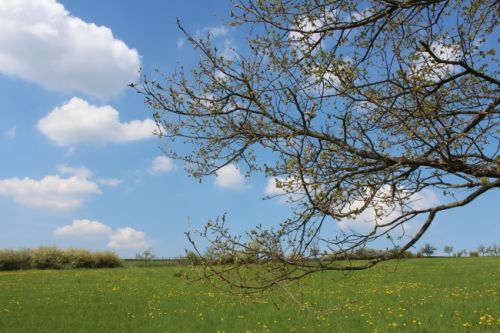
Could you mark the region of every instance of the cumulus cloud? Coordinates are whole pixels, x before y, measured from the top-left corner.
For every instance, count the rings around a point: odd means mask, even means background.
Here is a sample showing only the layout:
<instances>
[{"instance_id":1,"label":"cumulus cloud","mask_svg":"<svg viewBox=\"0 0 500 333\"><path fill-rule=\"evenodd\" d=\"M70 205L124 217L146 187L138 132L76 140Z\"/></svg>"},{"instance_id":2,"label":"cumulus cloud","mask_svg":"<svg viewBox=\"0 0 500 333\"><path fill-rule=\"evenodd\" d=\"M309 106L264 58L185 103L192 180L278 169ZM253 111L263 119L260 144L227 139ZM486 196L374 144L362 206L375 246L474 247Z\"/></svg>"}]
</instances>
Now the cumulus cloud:
<instances>
[{"instance_id":1,"label":"cumulus cloud","mask_svg":"<svg viewBox=\"0 0 500 333\"><path fill-rule=\"evenodd\" d=\"M111 248L119 248L140 249L149 247L150 243L147 241L145 233L141 231L136 230L130 227L120 228L115 231L110 235L108 245Z\"/></svg>"},{"instance_id":2,"label":"cumulus cloud","mask_svg":"<svg viewBox=\"0 0 500 333\"><path fill-rule=\"evenodd\" d=\"M74 220L71 224L56 228L54 234L58 236L84 237L93 238L102 236L110 234L112 230L109 226L97 221L93 221L85 219L80 220Z\"/></svg>"},{"instance_id":3,"label":"cumulus cloud","mask_svg":"<svg viewBox=\"0 0 500 333\"><path fill-rule=\"evenodd\" d=\"M111 142L120 143L141 140L151 138L155 129L155 125L154 121L150 119L141 120L134 120L130 122L120 122L118 111L110 106L97 107L80 98L73 97L70 101L63 105L54 109L47 115L38 121L37 127L39 131L59 146L65 146L70 147L82 143L102 143Z\"/></svg>"},{"instance_id":4,"label":"cumulus cloud","mask_svg":"<svg viewBox=\"0 0 500 333\"><path fill-rule=\"evenodd\" d=\"M286 194L285 190L280 186L278 186L278 182L279 184L285 180L282 178L268 178L264 192L265 195L270 196L274 196L279 195Z\"/></svg>"},{"instance_id":5,"label":"cumulus cloud","mask_svg":"<svg viewBox=\"0 0 500 333\"><path fill-rule=\"evenodd\" d=\"M228 164L217 171L216 175L215 184L220 187L228 189L239 190L245 189L247 186L244 177L236 166L232 164Z\"/></svg>"},{"instance_id":6,"label":"cumulus cloud","mask_svg":"<svg viewBox=\"0 0 500 333\"><path fill-rule=\"evenodd\" d=\"M271 197L280 196L280 201L283 203L294 201L300 199L303 194L301 181L296 178L289 177L285 178L281 177L272 177L267 179L267 182L264 191L264 195Z\"/></svg>"},{"instance_id":7,"label":"cumulus cloud","mask_svg":"<svg viewBox=\"0 0 500 333\"><path fill-rule=\"evenodd\" d=\"M86 219L81 219L79 220L73 220L72 223L55 229L54 234L58 236L66 237L89 238L97 238L107 236L108 238L108 247L116 249L141 249L149 247L150 244L146 237L145 233L130 227L120 228L115 230L103 223Z\"/></svg>"},{"instance_id":8,"label":"cumulus cloud","mask_svg":"<svg viewBox=\"0 0 500 333\"><path fill-rule=\"evenodd\" d=\"M84 178L73 176L66 178L62 178L58 175L51 175L38 180L32 179L27 177L22 179L18 178L0 179L0 196L8 197L13 199L19 204L31 207L52 209L55 210L69 210L77 208L81 206L85 199L91 195L102 193L97 184Z\"/></svg>"},{"instance_id":9,"label":"cumulus cloud","mask_svg":"<svg viewBox=\"0 0 500 333\"><path fill-rule=\"evenodd\" d=\"M100 98L106 98L118 95L127 84L137 79L140 66L140 57L137 51L128 47L123 41L115 38L109 28L89 23L71 15L64 7L55 0L1 0L0 5L0 73L33 82L50 90L63 91L79 91Z\"/></svg>"},{"instance_id":10,"label":"cumulus cloud","mask_svg":"<svg viewBox=\"0 0 500 333\"><path fill-rule=\"evenodd\" d=\"M412 75L417 78L423 78L432 81L437 81L446 77L455 71L455 67L454 65L438 63L432 56L425 51L416 53L416 58L411 66ZM455 44L450 45L446 45L435 40L430 46L431 50L438 58L449 61L458 61L460 56L460 46Z\"/></svg>"},{"instance_id":11,"label":"cumulus cloud","mask_svg":"<svg viewBox=\"0 0 500 333\"><path fill-rule=\"evenodd\" d=\"M172 159L169 158L165 156L157 156L152 162L151 168L150 169L150 173L155 174L169 172L174 170L175 166L172 160Z\"/></svg>"},{"instance_id":12,"label":"cumulus cloud","mask_svg":"<svg viewBox=\"0 0 500 333\"><path fill-rule=\"evenodd\" d=\"M377 193L376 197L371 206L366 209L354 218L345 220L338 222L339 227L343 229L351 229L363 233L370 232L375 225L382 225L391 221L399 216L403 210L398 204L390 204L392 193L389 186L386 186ZM404 211L411 209L417 210L426 209L431 207L439 202L439 197L431 190L427 189L410 196L405 202L405 206ZM354 201L345 211L360 208L365 204L361 201ZM404 226L405 230L409 230L411 226L405 222Z\"/></svg>"}]
</instances>

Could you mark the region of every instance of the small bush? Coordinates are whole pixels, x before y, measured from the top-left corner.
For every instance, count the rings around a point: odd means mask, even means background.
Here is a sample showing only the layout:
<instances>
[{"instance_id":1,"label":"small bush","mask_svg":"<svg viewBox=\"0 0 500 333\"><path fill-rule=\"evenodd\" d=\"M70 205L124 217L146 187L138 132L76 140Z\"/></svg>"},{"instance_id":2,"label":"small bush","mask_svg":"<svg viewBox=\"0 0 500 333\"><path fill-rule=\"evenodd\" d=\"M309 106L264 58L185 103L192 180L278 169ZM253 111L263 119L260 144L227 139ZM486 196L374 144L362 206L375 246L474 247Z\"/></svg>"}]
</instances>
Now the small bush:
<instances>
[{"instance_id":1,"label":"small bush","mask_svg":"<svg viewBox=\"0 0 500 333\"><path fill-rule=\"evenodd\" d=\"M14 251L5 249L1 249L3 250L0 250L0 270L4 270L19 269L18 267L17 269L17 263L15 262L14 255Z\"/></svg>"},{"instance_id":2,"label":"small bush","mask_svg":"<svg viewBox=\"0 0 500 333\"><path fill-rule=\"evenodd\" d=\"M201 258L198 255L198 254L192 251L187 251L186 255L187 257L187 258L193 266L197 266L201 264L202 262Z\"/></svg>"},{"instance_id":3,"label":"small bush","mask_svg":"<svg viewBox=\"0 0 500 333\"><path fill-rule=\"evenodd\" d=\"M93 255L95 262L95 268L109 268L122 267L123 265L122 261L116 253L107 251L109 252L97 252Z\"/></svg>"},{"instance_id":4,"label":"small bush","mask_svg":"<svg viewBox=\"0 0 500 333\"><path fill-rule=\"evenodd\" d=\"M410 251L406 251L403 253L403 257L409 259L414 258L415 255Z\"/></svg>"},{"instance_id":5,"label":"small bush","mask_svg":"<svg viewBox=\"0 0 500 333\"><path fill-rule=\"evenodd\" d=\"M479 257L479 252L477 251L470 251L469 254L470 257Z\"/></svg>"},{"instance_id":6,"label":"small bush","mask_svg":"<svg viewBox=\"0 0 500 333\"><path fill-rule=\"evenodd\" d=\"M421 253L420 251L416 253L416 257L419 258L423 258L423 256L422 251Z\"/></svg>"},{"instance_id":7,"label":"small bush","mask_svg":"<svg viewBox=\"0 0 500 333\"><path fill-rule=\"evenodd\" d=\"M94 254L87 250L83 249L70 249L64 252L66 253L68 265L71 268L91 268L96 266L96 259Z\"/></svg>"},{"instance_id":8,"label":"small bush","mask_svg":"<svg viewBox=\"0 0 500 333\"><path fill-rule=\"evenodd\" d=\"M68 259L63 250L57 248L53 246L48 246L46 247L40 247L35 250L33 254L32 260L32 264L33 268L42 269L60 269L65 267L68 262Z\"/></svg>"},{"instance_id":9,"label":"small bush","mask_svg":"<svg viewBox=\"0 0 500 333\"><path fill-rule=\"evenodd\" d=\"M31 249L21 249L16 251L8 249L2 249L0 252L0 270L12 270L27 269L31 268L31 263L33 252Z\"/></svg>"}]
</instances>

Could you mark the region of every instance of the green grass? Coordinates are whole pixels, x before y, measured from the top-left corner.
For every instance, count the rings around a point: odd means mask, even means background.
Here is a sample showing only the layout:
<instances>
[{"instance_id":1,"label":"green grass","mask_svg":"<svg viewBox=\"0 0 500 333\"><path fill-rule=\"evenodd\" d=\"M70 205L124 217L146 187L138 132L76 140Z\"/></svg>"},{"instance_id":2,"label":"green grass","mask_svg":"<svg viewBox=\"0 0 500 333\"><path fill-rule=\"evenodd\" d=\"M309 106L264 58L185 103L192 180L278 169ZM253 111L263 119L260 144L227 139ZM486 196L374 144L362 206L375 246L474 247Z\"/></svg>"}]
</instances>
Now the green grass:
<instances>
[{"instance_id":1,"label":"green grass","mask_svg":"<svg viewBox=\"0 0 500 333\"><path fill-rule=\"evenodd\" d=\"M335 272L316 275L301 283L298 298L303 304L303 309L285 295L277 291L260 298L239 298L217 292L208 285L186 281L175 273L181 270L191 273L189 268L169 267L63 270L0 272L0 332L232 332L488 332L500 329L500 258L442 258L406 260L382 264L373 269L346 276Z\"/></svg>"}]
</instances>

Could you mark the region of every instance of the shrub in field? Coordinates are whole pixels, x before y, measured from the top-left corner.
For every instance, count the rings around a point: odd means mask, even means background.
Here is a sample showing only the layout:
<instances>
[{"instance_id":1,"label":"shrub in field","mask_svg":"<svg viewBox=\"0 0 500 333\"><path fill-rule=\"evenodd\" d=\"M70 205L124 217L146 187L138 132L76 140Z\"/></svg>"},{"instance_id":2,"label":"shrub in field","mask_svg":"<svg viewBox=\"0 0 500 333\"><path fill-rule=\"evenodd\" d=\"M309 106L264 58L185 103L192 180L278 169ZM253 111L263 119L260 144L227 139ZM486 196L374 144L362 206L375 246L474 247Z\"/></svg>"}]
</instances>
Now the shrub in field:
<instances>
[{"instance_id":1,"label":"shrub in field","mask_svg":"<svg viewBox=\"0 0 500 333\"><path fill-rule=\"evenodd\" d=\"M414 258L415 255L410 251L405 251L403 255L405 259L406 258L409 259Z\"/></svg>"},{"instance_id":2,"label":"shrub in field","mask_svg":"<svg viewBox=\"0 0 500 333\"><path fill-rule=\"evenodd\" d=\"M94 259L94 263L95 262L93 267L98 268L109 268L122 267L123 265L122 261L121 260L117 254L113 252L95 252L93 255Z\"/></svg>"},{"instance_id":3,"label":"shrub in field","mask_svg":"<svg viewBox=\"0 0 500 333\"><path fill-rule=\"evenodd\" d=\"M15 260L15 253L13 250L3 249L1 250L0 251L0 270L9 270L18 269Z\"/></svg>"},{"instance_id":4,"label":"shrub in field","mask_svg":"<svg viewBox=\"0 0 500 333\"><path fill-rule=\"evenodd\" d=\"M477 251L470 251L469 254L470 257L479 257L479 252Z\"/></svg>"},{"instance_id":5,"label":"shrub in field","mask_svg":"<svg viewBox=\"0 0 500 333\"><path fill-rule=\"evenodd\" d=\"M91 268L96 266L96 261L95 254L87 250L83 249L71 249L64 251L67 258L67 263L68 267L73 268Z\"/></svg>"},{"instance_id":6,"label":"shrub in field","mask_svg":"<svg viewBox=\"0 0 500 333\"><path fill-rule=\"evenodd\" d=\"M186 254L187 258L190 262L192 265L196 266L201 264L202 262L202 261L199 255L196 253L192 251L187 251Z\"/></svg>"},{"instance_id":7,"label":"shrub in field","mask_svg":"<svg viewBox=\"0 0 500 333\"><path fill-rule=\"evenodd\" d=\"M27 269L31 268L31 259L33 251L29 249L21 249L16 251L8 249L2 249L0 252L0 270L10 270Z\"/></svg>"},{"instance_id":8,"label":"shrub in field","mask_svg":"<svg viewBox=\"0 0 500 333\"><path fill-rule=\"evenodd\" d=\"M68 259L63 250L53 246L48 246L44 247L40 247L33 251L32 264L33 268L42 269L60 269L65 267L68 263Z\"/></svg>"},{"instance_id":9,"label":"shrub in field","mask_svg":"<svg viewBox=\"0 0 500 333\"><path fill-rule=\"evenodd\" d=\"M15 261L17 264L17 269L27 269L31 268L32 264L32 262L33 250L28 248L24 248L19 250L15 251L15 256L14 254Z\"/></svg>"}]
</instances>

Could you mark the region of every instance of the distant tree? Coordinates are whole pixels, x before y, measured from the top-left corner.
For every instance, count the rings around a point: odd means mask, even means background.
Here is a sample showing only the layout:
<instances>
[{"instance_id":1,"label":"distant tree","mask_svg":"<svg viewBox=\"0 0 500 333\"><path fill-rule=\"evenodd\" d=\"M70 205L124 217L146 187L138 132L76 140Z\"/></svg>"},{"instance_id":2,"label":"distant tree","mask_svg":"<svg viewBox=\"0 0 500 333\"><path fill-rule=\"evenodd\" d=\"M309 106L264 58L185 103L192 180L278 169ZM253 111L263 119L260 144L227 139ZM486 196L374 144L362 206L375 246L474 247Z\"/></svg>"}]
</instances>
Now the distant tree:
<instances>
[{"instance_id":1,"label":"distant tree","mask_svg":"<svg viewBox=\"0 0 500 333\"><path fill-rule=\"evenodd\" d=\"M149 247L149 248L145 250L141 253L137 253L136 255L136 259L144 262L144 266L148 266L152 260L156 258L156 254L155 256L152 252L152 247Z\"/></svg>"},{"instance_id":2,"label":"distant tree","mask_svg":"<svg viewBox=\"0 0 500 333\"><path fill-rule=\"evenodd\" d=\"M437 249L437 248L433 246L428 243L426 243L420 250L420 252L428 257L429 257L433 254L434 254Z\"/></svg>"},{"instance_id":3,"label":"distant tree","mask_svg":"<svg viewBox=\"0 0 500 333\"><path fill-rule=\"evenodd\" d=\"M320 253L320 248L315 245L313 246L311 246L310 250L310 254L313 259L317 259Z\"/></svg>"},{"instance_id":4,"label":"distant tree","mask_svg":"<svg viewBox=\"0 0 500 333\"><path fill-rule=\"evenodd\" d=\"M445 245L443 251L444 249L444 252L448 254L449 258L450 257L452 252L453 252L453 247L451 246Z\"/></svg>"},{"instance_id":5,"label":"distant tree","mask_svg":"<svg viewBox=\"0 0 500 333\"><path fill-rule=\"evenodd\" d=\"M495 244L491 247L493 248L492 251L493 249L493 254L496 256L500 254L500 246L497 244Z\"/></svg>"},{"instance_id":6,"label":"distant tree","mask_svg":"<svg viewBox=\"0 0 500 333\"><path fill-rule=\"evenodd\" d=\"M487 251L485 250L487 249L486 246L482 245L479 245L477 249L479 253L483 256L485 255Z\"/></svg>"},{"instance_id":7,"label":"distant tree","mask_svg":"<svg viewBox=\"0 0 500 333\"><path fill-rule=\"evenodd\" d=\"M199 62L191 69L180 68L170 75L159 72L158 79L144 76L141 83L132 85L143 95L157 125L157 136L163 140L165 154L185 162L189 175L199 179L216 174L223 166L234 165L247 174L261 173L277 184L277 193L291 200L291 215L267 230L254 229L240 237L219 224L212 224L200 237L234 252L264 260L273 253L294 254L303 258L310 256L309 247L314 243L338 255L318 267L305 260L289 260L282 254L268 274L258 275L259 282L241 278L255 266L244 262L230 270L223 267L207 267L223 281L247 290L264 289L326 270L359 270L396 257L385 251L365 262L338 262L334 259L394 234L390 242L397 242L402 253L412 247L441 213L466 205L500 186L500 173L497 147L500 103L497 54L498 0L391 0L371 1L349 0L234 0L229 24L245 34L237 51L218 46L214 36L191 35L178 24L199 55ZM446 194L446 200L425 200L426 206L415 204L430 189ZM372 217L367 231L348 227L359 215ZM255 249L247 245L257 239L261 246ZM201 243L188 234L195 248ZM340 220L348 228L336 228ZM282 248L277 252L270 248L277 244Z\"/></svg>"}]
</instances>

